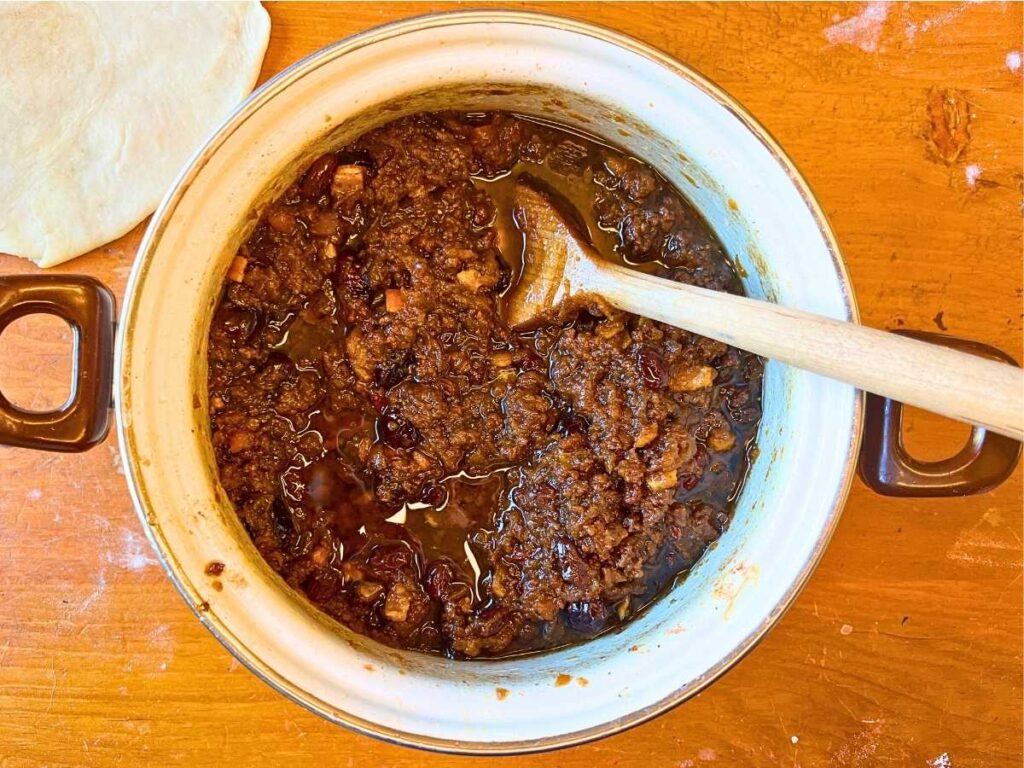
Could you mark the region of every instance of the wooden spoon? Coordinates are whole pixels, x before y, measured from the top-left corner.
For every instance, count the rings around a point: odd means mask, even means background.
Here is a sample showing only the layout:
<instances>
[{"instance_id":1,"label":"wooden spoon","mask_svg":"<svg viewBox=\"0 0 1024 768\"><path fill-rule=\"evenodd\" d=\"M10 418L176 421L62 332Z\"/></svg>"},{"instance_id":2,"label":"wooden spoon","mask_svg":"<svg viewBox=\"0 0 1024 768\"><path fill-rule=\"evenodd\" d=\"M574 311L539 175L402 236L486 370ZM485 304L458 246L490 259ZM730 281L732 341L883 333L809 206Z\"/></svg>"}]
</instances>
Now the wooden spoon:
<instances>
[{"instance_id":1,"label":"wooden spoon","mask_svg":"<svg viewBox=\"0 0 1024 768\"><path fill-rule=\"evenodd\" d=\"M516 219L525 236L523 273L507 300L507 320L513 328L526 328L547 316L566 299L583 294L595 294L621 310L651 318L766 357L854 385L858 388L981 426L1017 440L1024 438L1024 371L1016 367L909 338L757 300L682 284L631 270L604 260L546 192L520 177L515 187L514 204Z\"/></svg>"}]
</instances>

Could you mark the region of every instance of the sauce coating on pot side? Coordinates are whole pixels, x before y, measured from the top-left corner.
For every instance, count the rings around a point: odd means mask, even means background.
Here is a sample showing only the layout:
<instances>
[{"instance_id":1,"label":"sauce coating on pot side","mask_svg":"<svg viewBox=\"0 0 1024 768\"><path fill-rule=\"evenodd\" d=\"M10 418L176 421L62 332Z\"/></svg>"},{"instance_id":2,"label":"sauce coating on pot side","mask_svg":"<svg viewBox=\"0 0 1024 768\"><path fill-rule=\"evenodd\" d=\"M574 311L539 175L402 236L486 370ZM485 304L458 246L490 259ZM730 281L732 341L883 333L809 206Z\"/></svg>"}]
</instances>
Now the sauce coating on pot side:
<instances>
[{"instance_id":1,"label":"sauce coating on pot side","mask_svg":"<svg viewBox=\"0 0 1024 768\"><path fill-rule=\"evenodd\" d=\"M608 257L678 281L739 293L740 283L721 246L681 195L648 166L610 147L564 129L514 114L418 114L385 125L316 160L261 216L230 266L209 337L209 397L212 439L222 484L259 552L293 587L350 628L389 644L458 657L502 656L551 648L586 639L627 621L689 569L726 528L760 418L761 363L757 358L702 337L594 304L530 333L515 333L502 321L502 297L519 275L522 239L511 217L511 185L520 172L537 176L576 205L596 246Z\"/></svg>"}]
</instances>

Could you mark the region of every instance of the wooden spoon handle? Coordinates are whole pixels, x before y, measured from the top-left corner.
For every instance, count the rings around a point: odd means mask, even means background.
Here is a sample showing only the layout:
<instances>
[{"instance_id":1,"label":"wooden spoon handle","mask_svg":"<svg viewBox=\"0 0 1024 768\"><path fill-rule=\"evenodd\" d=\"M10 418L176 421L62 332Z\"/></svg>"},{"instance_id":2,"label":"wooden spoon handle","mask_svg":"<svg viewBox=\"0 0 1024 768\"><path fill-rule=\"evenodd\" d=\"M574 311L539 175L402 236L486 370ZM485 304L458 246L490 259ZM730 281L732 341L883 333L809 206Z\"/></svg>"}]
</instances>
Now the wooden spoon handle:
<instances>
[{"instance_id":1,"label":"wooden spoon handle","mask_svg":"<svg viewBox=\"0 0 1024 768\"><path fill-rule=\"evenodd\" d=\"M611 263L582 263L577 286L600 295L616 307L694 332L751 352L852 384L858 388L978 425L1018 440L1024 439L1024 371L1016 367L874 329L752 299L686 285L640 273Z\"/></svg>"}]
</instances>

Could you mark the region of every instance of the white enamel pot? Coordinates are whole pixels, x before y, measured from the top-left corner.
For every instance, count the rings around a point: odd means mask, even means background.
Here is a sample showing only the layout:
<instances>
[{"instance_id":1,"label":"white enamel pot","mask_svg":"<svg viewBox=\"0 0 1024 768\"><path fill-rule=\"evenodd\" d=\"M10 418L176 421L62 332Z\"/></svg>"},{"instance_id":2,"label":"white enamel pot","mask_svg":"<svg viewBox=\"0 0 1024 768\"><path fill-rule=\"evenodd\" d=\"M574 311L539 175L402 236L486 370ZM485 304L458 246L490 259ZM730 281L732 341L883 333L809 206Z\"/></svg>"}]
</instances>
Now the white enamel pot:
<instances>
[{"instance_id":1,"label":"white enamel pot","mask_svg":"<svg viewBox=\"0 0 1024 768\"><path fill-rule=\"evenodd\" d=\"M236 111L193 158L157 211L138 253L120 323L114 384L116 417L129 486L143 525L171 578L203 624L248 668L283 694L328 719L394 742L447 751L490 753L538 751L583 742L642 722L694 695L740 659L774 625L807 581L836 525L855 471L862 417L862 395L848 386L773 363L767 364L759 447L728 530L685 581L622 630L566 650L503 661L456 661L386 648L326 619L295 593L261 560L219 487L210 445L206 393L206 334L227 265L254 222L250 210L271 198L316 154L403 114L424 110L510 110L570 124L620 145L661 170L699 208L740 268L748 293L805 310L856 322L854 295L831 231L805 182L771 137L725 93L672 58L621 34L575 21L530 13L462 12L402 21L349 38L306 58L266 84Z\"/></svg>"}]
</instances>

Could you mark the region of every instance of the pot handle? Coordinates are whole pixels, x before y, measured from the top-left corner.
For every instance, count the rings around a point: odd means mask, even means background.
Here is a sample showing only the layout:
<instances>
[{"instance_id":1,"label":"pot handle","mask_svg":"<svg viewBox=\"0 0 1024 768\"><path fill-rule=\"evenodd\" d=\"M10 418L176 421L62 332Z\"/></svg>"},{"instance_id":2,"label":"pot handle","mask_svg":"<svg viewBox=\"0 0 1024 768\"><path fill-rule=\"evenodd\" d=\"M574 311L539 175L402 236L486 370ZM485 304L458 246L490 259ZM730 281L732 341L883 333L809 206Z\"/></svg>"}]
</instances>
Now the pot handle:
<instances>
[{"instance_id":1,"label":"pot handle","mask_svg":"<svg viewBox=\"0 0 1024 768\"><path fill-rule=\"evenodd\" d=\"M65 320L72 327L74 356L71 394L63 406L47 413L26 411L9 402L0 391L0 445L64 452L77 452L87 450L102 441L108 432L113 377L114 297L109 289L93 278L73 275L23 275L0 277L0 334L13 320L29 314L52 314Z\"/></svg>"},{"instance_id":2,"label":"pot handle","mask_svg":"<svg viewBox=\"0 0 1024 768\"><path fill-rule=\"evenodd\" d=\"M902 435L903 403L867 393L864 433L859 461L860 475L867 485L881 495L903 497L947 497L979 494L995 488L1011 475L1021 455L1021 443L1008 437L987 431L975 425L965 446L954 456L940 461L924 462L911 457L904 446ZM932 332L902 330L893 332L1002 362L1018 365L1014 359L999 349L977 342Z\"/></svg>"}]
</instances>

